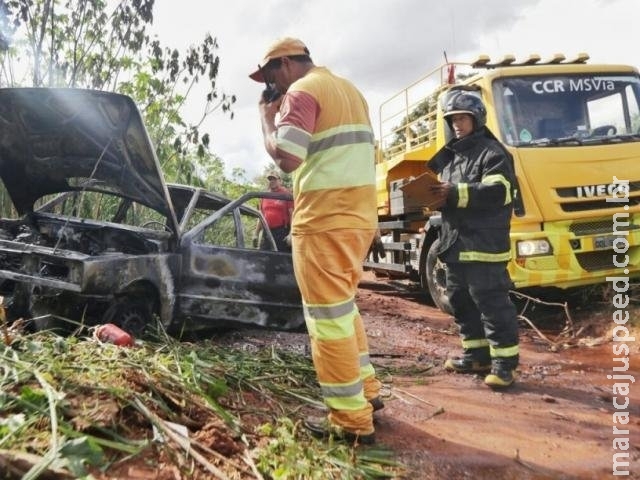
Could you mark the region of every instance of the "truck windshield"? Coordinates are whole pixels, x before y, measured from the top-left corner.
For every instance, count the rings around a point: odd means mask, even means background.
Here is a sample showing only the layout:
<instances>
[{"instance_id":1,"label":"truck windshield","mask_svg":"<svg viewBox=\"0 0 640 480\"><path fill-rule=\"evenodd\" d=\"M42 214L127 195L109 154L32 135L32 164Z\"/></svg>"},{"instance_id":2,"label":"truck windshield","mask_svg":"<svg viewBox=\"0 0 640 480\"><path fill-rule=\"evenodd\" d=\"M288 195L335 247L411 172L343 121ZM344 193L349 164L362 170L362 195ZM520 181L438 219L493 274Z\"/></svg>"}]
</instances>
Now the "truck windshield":
<instances>
[{"instance_id":1,"label":"truck windshield","mask_svg":"<svg viewBox=\"0 0 640 480\"><path fill-rule=\"evenodd\" d=\"M566 74L539 76L505 77L496 79L493 84L493 92L502 140L508 145L537 147L551 145L591 145L598 143L628 141L640 141L640 77L632 74Z\"/></svg>"}]
</instances>

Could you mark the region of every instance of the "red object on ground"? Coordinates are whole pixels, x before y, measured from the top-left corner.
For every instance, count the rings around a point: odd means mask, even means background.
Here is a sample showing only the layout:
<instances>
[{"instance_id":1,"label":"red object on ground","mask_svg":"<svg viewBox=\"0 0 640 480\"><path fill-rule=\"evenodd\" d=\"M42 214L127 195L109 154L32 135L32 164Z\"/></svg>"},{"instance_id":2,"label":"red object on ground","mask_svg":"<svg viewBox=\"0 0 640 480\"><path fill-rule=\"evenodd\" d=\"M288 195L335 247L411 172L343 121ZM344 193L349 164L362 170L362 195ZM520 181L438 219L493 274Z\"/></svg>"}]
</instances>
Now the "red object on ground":
<instances>
[{"instance_id":1,"label":"red object on ground","mask_svg":"<svg viewBox=\"0 0 640 480\"><path fill-rule=\"evenodd\" d=\"M105 324L97 327L94 334L96 338L102 342L114 344L120 346L134 346L134 340L133 336L111 323Z\"/></svg>"}]
</instances>

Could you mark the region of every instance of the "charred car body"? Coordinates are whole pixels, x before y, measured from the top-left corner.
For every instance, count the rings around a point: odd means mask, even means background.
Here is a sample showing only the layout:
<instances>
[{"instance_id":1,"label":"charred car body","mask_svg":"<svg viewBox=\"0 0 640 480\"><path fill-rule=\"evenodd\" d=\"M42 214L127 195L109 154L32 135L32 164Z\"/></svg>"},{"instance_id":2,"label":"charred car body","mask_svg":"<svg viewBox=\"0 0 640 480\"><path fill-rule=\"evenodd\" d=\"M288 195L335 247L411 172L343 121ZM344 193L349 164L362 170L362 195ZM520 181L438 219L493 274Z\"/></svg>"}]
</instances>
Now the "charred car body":
<instances>
[{"instance_id":1,"label":"charred car body","mask_svg":"<svg viewBox=\"0 0 640 480\"><path fill-rule=\"evenodd\" d=\"M9 318L33 319L39 328L47 328L65 318L90 323L112 322L137 332L156 316L170 332L243 324L282 329L297 329L304 324L299 291L296 286L290 253L278 252L262 215L247 202L253 198L283 195L254 192L233 201L197 187L166 184L139 111L129 96L89 90L28 88L24 89L0 89L0 177L17 213L16 218L0 218L0 290ZM251 236L257 221L261 222L273 250L257 250L251 246Z\"/></svg>"}]
</instances>

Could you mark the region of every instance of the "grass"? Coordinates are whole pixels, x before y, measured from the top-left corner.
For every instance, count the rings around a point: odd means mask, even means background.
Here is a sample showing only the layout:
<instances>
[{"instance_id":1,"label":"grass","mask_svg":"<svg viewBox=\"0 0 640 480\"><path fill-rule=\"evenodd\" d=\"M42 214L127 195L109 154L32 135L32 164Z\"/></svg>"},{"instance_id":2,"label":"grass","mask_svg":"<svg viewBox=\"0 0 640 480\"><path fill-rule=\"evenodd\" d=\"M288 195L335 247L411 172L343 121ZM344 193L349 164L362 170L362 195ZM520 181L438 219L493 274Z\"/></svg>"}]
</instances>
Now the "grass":
<instances>
[{"instance_id":1,"label":"grass","mask_svg":"<svg viewBox=\"0 0 640 480\"><path fill-rule=\"evenodd\" d=\"M354 446L339 443L315 441L301 427L301 419L310 414L318 415L323 407L313 367L308 356L272 347L246 349L225 347L211 341L179 342L161 332L153 340L140 342L133 349L100 343L91 336L60 337L50 332L28 333L20 331L18 323L7 326L0 307L0 322L4 341L0 343L0 474L1 479L80 478L105 480L114 478L249 479L375 479L403 477L404 470L387 448ZM598 324L593 330L602 334L612 325L612 296L600 296L580 302ZM380 376L400 374L426 374L431 366L412 363L404 367L375 368ZM631 292L629 329L636 334L640 317L637 284Z\"/></svg>"},{"instance_id":2,"label":"grass","mask_svg":"<svg viewBox=\"0 0 640 480\"><path fill-rule=\"evenodd\" d=\"M173 471L178 478L363 479L392 478L401 475L402 469L389 450L315 441L299 427L304 414L322 407L313 367L308 357L271 348L248 352L220 347L209 341L193 343L179 342L165 336L127 348L101 343L90 337L60 337L47 332L29 334L8 330L0 350L0 469L6 472L6 478L36 479L45 474L57 474L61 478L125 478L135 472Z\"/></svg>"}]
</instances>

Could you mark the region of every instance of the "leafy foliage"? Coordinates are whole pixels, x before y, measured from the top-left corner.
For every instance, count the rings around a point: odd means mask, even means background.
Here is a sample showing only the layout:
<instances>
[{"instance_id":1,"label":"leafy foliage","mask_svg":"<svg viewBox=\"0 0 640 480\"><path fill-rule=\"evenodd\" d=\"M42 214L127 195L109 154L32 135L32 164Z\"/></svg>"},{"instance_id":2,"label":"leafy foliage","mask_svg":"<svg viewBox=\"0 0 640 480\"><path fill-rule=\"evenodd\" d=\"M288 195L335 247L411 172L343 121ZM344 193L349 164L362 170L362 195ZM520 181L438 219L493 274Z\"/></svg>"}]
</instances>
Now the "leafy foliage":
<instances>
[{"instance_id":1,"label":"leafy foliage","mask_svg":"<svg viewBox=\"0 0 640 480\"><path fill-rule=\"evenodd\" d=\"M159 39L148 32L152 23L155 0L121 0L116 3L104 0L8 0L0 3L0 86L66 87L98 89L126 94L132 97L140 109L164 172L168 181L196 185L206 184L223 193L232 193L234 180L242 179L243 172L236 172L230 180L224 179L224 161L209 151L211 136L201 130L203 121L215 111L233 118L232 106L236 100L235 95L221 92L216 82L221 61L217 54L218 42L208 33L200 44L189 47L185 53L163 45ZM186 100L201 91L203 108L200 118L193 122L187 122L181 113ZM3 214L8 212L6 192L0 187L0 206Z\"/></svg>"},{"instance_id":2,"label":"leafy foliage","mask_svg":"<svg viewBox=\"0 0 640 480\"><path fill-rule=\"evenodd\" d=\"M160 332L157 339L137 343L135 348L124 348L98 342L90 336L58 337L49 333L24 334L12 330L0 346L0 408L3 412L0 428L0 460L3 465L23 465L14 457L31 465L23 478L36 478L39 474L56 470L60 479L71 473L76 479L101 469L100 478L126 478L129 467L143 465L157 472L171 469L175 478L275 478L371 479L396 477L400 469L387 450L376 448L361 450L343 444L316 442L297 427L304 410L318 406L319 390L310 358L301 354L269 348L254 350L221 347L207 340L196 343L177 342ZM170 425L185 427L185 437L169 429ZM20 453L29 450L28 458Z\"/></svg>"}]
</instances>

